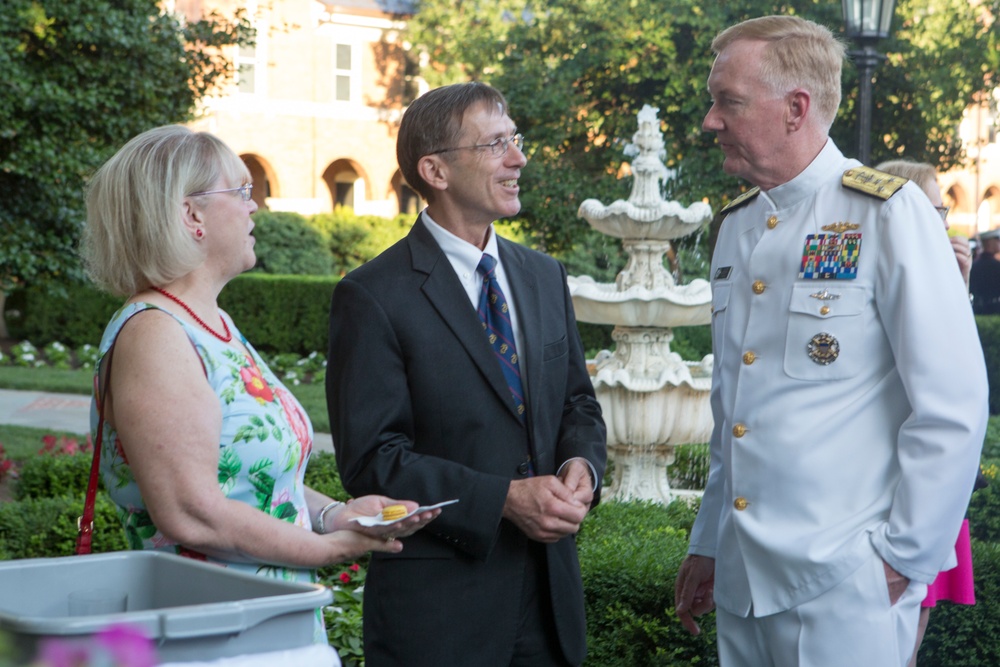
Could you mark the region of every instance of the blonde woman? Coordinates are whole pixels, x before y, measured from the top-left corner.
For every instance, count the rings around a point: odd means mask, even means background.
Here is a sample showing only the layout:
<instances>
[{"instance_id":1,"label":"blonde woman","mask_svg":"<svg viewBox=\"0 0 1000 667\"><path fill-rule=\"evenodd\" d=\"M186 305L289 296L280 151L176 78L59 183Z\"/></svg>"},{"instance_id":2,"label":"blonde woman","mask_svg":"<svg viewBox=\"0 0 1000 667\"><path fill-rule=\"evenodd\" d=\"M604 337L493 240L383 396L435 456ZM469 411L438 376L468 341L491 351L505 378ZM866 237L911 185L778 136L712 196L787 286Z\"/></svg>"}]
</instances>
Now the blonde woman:
<instances>
[{"instance_id":1,"label":"blonde woman","mask_svg":"<svg viewBox=\"0 0 1000 667\"><path fill-rule=\"evenodd\" d=\"M400 552L401 541L437 516L440 510L421 513L389 527L362 528L351 518L377 514L388 504L403 503L410 512L418 505L374 495L360 498L345 506L303 485L312 445L314 430L304 410L216 301L228 281L255 265L252 215L257 209L247 168L236 154L216 137L176 125L149 130L130 141L93 175L87 198L87 221L82 250L89 276L102 288L127 300L109 322L101 344L91 423L94 430L103 411L101 466L103 481L117 507L131 548L164 550L263 576L313 582L319 567L359 557L370 550ZM317 609L315 641L326 643L321 614Z\"/></svg>"}]
</instances>

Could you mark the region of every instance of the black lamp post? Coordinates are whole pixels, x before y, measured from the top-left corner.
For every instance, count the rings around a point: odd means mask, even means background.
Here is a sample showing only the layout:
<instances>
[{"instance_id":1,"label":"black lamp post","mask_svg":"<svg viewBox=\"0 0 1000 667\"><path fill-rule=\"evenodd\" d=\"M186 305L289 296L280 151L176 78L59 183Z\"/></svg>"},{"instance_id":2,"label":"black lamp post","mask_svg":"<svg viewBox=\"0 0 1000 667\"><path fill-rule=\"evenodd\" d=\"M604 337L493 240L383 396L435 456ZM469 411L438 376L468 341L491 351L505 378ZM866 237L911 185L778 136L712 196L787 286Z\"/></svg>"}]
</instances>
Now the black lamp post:
<instances>
[{"instance_id":1,"label":"black lamp post","mask_svg":"<svg viewBox=\"0 0 1000 667\"><path fill-rule=\"evenodd\" d=\"M888 37L894 8L895 0L842 0L846 32L846 36L857 44L858 49L849 52L859 72L858 125L858 158L864 165L869 163L871 149L872 91L872 82L875 69L886 58L875 50L875 45L878 40Z\"/></svg>"}]
</instances>

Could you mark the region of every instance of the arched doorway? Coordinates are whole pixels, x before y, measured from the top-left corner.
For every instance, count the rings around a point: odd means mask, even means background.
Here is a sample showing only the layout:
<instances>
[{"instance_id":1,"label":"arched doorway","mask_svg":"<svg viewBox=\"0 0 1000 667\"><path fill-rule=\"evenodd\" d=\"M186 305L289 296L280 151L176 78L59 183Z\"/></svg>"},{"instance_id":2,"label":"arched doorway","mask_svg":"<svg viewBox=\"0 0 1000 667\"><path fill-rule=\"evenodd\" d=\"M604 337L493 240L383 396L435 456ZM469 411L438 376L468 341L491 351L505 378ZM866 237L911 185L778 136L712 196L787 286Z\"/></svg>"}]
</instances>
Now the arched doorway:
<instances>
[{"instance_id":1,"label":"arched doorway","mask_svg":"<svg viewBox=\"0 0 1000 667\"><path fill-rule=\"evenodd\" d=\"M416 216L423 207L423 201L419 194L408 185L403 178L401 173L397 170L394 174L392 180L392 188L397 200L398 208L399 213L411 216Z\"/></svg>"},{"instance_id":2,"label":"arched doorway","mask_svg":"<svg viewBox=\"0 0 1000 667\"><path fill-rule=\"evenodd\" d=\"M275 188L272 187L274 180L270 174L270 170L263 160L259 156L251 154L245 154L240 156L246 165L250 172L251 181L254 185L252 198L256 203L259 210L266 210L269 208L266 202L267 198L275 196Z\"/></svg>"},{"instance_id":3,"label":"arched doorway","mask_svg":"<svg viewBox=\"0 0 1000 667\"><path fill-rule=\"evenodd\" d=\"M365 190L365 180L360 173L360 169L350 160L335 160L324 172L322 177L330 193L333 208L339 206L348 207L356 211L363 208L364 202L368 199Z\"/></svg>"}]
</instances>

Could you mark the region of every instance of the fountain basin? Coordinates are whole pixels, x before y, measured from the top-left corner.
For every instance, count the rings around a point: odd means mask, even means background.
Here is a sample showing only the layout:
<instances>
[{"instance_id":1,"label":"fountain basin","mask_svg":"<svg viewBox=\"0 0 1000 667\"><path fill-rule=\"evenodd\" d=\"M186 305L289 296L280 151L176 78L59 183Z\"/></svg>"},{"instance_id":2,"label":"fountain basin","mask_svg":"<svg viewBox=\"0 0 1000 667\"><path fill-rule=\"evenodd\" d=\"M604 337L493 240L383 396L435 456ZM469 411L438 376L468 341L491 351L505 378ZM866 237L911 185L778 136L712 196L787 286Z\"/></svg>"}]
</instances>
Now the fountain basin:
<instances>
[{"instance_id":1,"label":"fountain basin","mask_svg":"<svg viewBox=\"0 0 1000 667\"><path fill-rule=\"evenodd\" d=\"M595 199L587 199L580 205L578 213L596 230L613 237L624 239L649 240L671 240L689 235L697 231L712 216L711 207L703 202L696 202L689 207L684 207L678 202L661 200L654 205L637 205L630 201L618 200L607 206Z\"/></svg>"},{"instance_id":2,"label":"fountain basin","mask_svg":"<svg viewBox=\"0 0 1000 667\"><path fill-rule=\"evenodd\" d=\"M640 327L659 327L668 328L709 324L711 320L711 289L708 281L697 279L687 285L677 286L671 291L651 290L639 285L621 291L616 284L598 283L588 276L568 276L568 283L577 319L584 322Z\"/></svg>"},{"instance_id":3,"label":"fountain basin","mask_svg":"<svg viewBox=\"0 0 1000 667\"><path fill-rule=\"evenodd\" d=\"M607 425L609 445L647 448L650 452L663 446L707 442L711 436L713 421L708 395L708 388L700 390L688 385L666 386L655 392L634 391L622 385L611 386L602 384L594 387Z\"/></svg>"}]
</instances>

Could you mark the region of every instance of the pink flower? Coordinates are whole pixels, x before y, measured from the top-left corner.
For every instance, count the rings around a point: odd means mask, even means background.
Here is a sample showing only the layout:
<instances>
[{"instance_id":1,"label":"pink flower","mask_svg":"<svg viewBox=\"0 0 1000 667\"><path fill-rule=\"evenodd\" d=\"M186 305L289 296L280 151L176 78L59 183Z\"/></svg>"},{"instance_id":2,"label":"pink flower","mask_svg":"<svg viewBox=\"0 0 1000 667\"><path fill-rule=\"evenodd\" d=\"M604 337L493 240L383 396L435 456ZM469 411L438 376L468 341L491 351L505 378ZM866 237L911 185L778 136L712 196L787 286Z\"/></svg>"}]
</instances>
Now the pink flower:
<instances>
[{"instance_id":1,"label":"pink flower","mask_svg":"<svg viewBox=\"0 0 1000 667\"><path fill-rule=\"evenodd\" d=\"M361 569L360 568L359 564L355 563L350 566L349 567L350 571L357 572Z\"/></svg>"},{"instance_id":2,"label":"pink flower","mask_svg":"<svg viewBox=\"0 0 1000 667\"><path fill-rule=\"evenodd\" d=\"M113 665L117 667L156 667L157 658L153 642L147 638L141 629L123 624L110 626L98 632L91 640L85 641L78 639L46 639L41 642L36 664L52 667L84 667L88 665Z\"/></svg>"},{"instance_id":3,"label":"pink flower","mask_svg":"<svg viewBox=\"0 0 1000 667\"><path fill-rule=\"evenodd\" d=\"M264 379L260 370L251 357L246 356L249 366L240 369L240 375L245 385L247 393L254 398L262 405L274 401L274 396L273 391Z\"/></svg>"},{"instance_id":4,"label":"pink flower","mask_svg":"<svg viewBox=\"0 0 1000 667\"><path fill-rule=\"evenodd\" d=\"M296 438L301 446L301 454L297 468L297 472L310 455L312 447L312 441L309 436L309 428L307 419L299 404L289 392L281 387L277 387L276 392L288 422Z\"/></svg>"},{"instance_id":5,"label":"pink flower","mask_svg":"<svg viewBox=\"0 0 1000 667\"><path fill-rule=\"evenodd\" d=\"M124 624L111 626L99 632L95 637L95 641L114 657L117 663L125 667L155 667L157 659L153 643L146 636L141 629Z\"/></svg>"},{"instance_id":6,"label":"pink flower","mask_svg":"<svg viewBox=\"0 0 1000 667\"><path fill-rule=\"evenodd\" d=\"M46 639L41 642L38 657L39 662L47 667L77 667L88 664L90 658L89 651L85 645L69 641L53 639Z\"/></svg>"},{"instance_id":7,"label":"pink flower","mask_svg":"<svg viewBox=\"0 0 1000 667\"><path fill-rule=\"evenodd\" d=\"M342 572L339 577L342 583L346 584L350 583L351 579L351 576L346 572Z\"/></svg>"}]
</instances>

